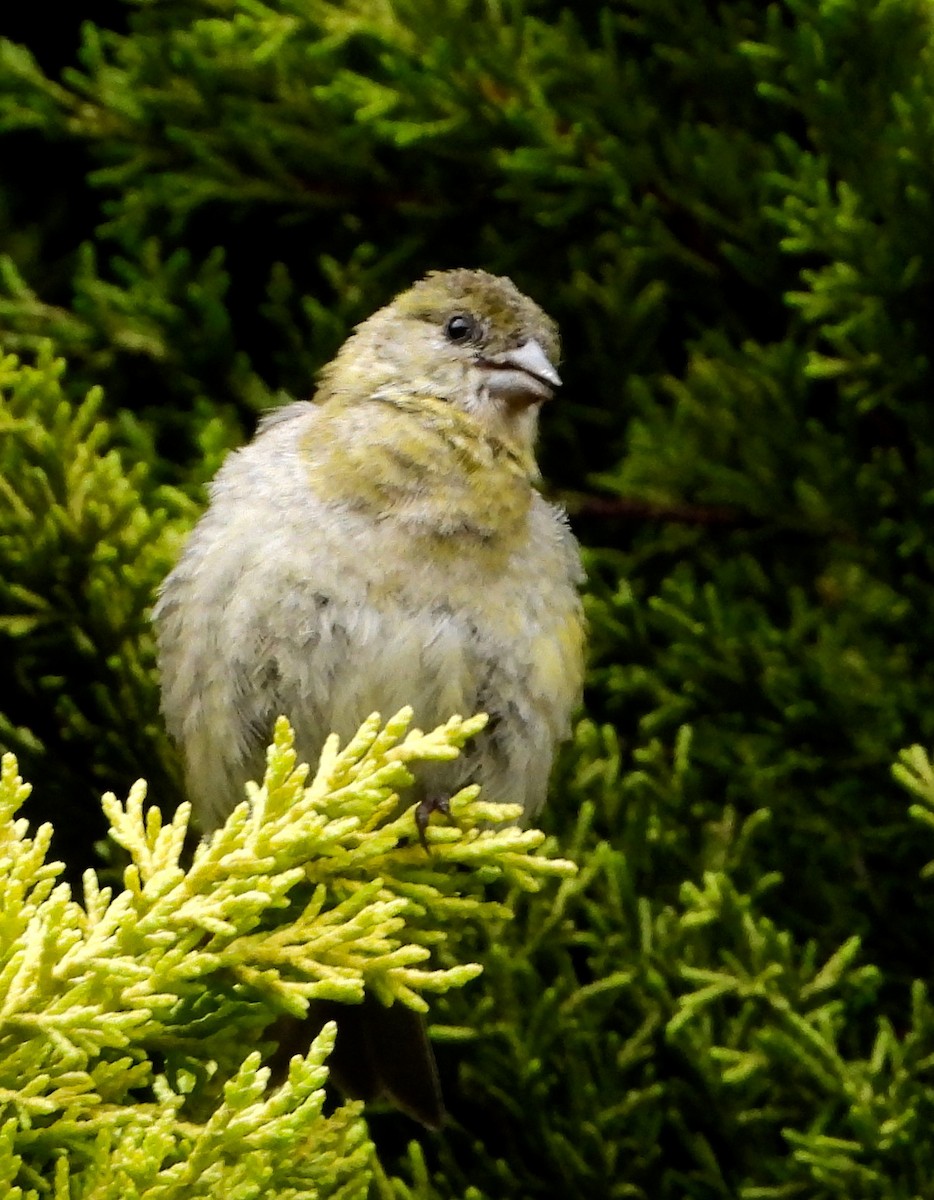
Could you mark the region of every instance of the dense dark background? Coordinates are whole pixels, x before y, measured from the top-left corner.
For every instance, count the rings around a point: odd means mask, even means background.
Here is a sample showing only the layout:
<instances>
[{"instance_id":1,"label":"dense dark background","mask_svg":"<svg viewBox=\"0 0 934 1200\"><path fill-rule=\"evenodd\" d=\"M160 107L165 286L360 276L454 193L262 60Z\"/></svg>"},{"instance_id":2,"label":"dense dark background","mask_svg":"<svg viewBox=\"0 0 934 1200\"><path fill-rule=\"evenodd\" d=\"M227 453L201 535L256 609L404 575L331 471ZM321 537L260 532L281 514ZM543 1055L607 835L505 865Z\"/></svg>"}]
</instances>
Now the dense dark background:
<instances>
[{"instance_id":1,"label":"dense dark background","mask_svg":"<svg viewBox=\"0 0 934 1200\"><path fill-rule=\"evenodd\" d=\"M462 948L487 966L481 981L438 1007L438 1021L476 1029L475 1041L440 1049L456 1126L425 1148L437 1196L900 1197L930 1195L933 1021L923 988L931 963L932 884L919 875L933 847L890 769L903 746L934 741L934 599L929 531L934 494L931 338L934 267L934 84L930 6L917 0L700 4L693 0L638 0L589 6L409 0L333 7L319 0L95 4L53 23L38 5L2 16L0 58L0 344L28 364L64 356L61 382L8 388L0 412L0 658L8 665L0 698L0 739L37 787L30 817L52 817L72 876L95 857L97 794L144 775L167 808L178 800L177 766L160 726L147 607L226 450L248 436L261 409L303 394L351 326L428 268L472 264L510 275L561 323L565 392L545 415L541 457L548 489L565 498L587 552L591 658L585 715L560 767L545 824L583 868L577 885L521 905L516 923ZM377 1115L372 1130L389 1169L407 1129Z\"/></svg>"}]
</instances>

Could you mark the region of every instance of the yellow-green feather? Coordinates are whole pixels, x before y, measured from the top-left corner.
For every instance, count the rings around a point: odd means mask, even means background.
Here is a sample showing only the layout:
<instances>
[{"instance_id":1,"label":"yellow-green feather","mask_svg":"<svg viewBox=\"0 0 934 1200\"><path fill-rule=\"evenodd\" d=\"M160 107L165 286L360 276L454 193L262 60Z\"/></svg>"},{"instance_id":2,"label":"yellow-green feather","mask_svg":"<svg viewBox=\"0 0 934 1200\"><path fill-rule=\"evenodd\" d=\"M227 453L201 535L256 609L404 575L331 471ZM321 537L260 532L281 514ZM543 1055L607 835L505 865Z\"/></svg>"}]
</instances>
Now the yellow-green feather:
<instances>
[{"instance_id":1,"label":"yellow-green feather","mask_svg":"<svg viewBox=\"0 0 934 1200\"><path fill-rule=\"evenodd\" d=\"M340 502L375 515L403 514L416 505L425 531L443 538L455 533L471 535L505 549L522 533L532 495L531 481L535 468L532 454L489 435L471 415L437 398L402 394L371 399L364 406L337 397L321 408L321 418L306 435L309 458L316 466L308 475L312 488L323 500Z\"/></svg>"}]
</instances>

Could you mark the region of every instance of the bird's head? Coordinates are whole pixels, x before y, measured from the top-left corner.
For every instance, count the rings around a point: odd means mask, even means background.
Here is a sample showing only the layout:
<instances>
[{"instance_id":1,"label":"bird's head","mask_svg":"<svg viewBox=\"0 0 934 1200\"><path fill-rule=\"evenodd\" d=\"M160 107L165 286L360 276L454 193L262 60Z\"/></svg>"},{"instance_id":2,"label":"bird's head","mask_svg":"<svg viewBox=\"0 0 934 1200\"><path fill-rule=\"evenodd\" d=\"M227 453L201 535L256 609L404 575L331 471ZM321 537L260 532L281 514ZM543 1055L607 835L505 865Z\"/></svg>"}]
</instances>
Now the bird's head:
<instances>
[{"instance_id":1,"label":"bird's head","mask_svg":"<svg viewBox=\"0 0 934 1200\"><path fill-rule=\"evenodd\" d=\"M535 438L540 403L550 398L561 381L556 369L560 347L556 325L536 304L518 290L510 279L478 270L459 269L429 274L357 327L322 375L318 398L323 403L336 396L360 401L409 397L441 401L470 413L486 432L523 448L530 448Z\"/></svg>"}]
</instances>

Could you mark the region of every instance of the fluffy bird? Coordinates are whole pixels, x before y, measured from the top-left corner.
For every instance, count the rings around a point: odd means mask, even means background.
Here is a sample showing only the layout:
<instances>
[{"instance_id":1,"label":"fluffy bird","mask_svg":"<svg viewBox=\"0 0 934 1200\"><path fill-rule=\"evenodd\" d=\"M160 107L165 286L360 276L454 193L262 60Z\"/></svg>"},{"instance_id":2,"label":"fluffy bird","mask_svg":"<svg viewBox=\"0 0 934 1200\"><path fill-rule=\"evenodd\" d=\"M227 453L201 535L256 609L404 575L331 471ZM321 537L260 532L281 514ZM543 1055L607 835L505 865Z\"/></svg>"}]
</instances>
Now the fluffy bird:
<instances>
[{"instance_id":1,"label":"fluffy bird","mask_svg":"<svg viewBox=\"0 0 934 1200\"><path fill-rule=\"evenodd\" d=\"M534 451L540 407L560 385L556 325L508 279L477 270L433 272L358 326L322 374L313 400L288 405L263 418L254 441L228 458L212 484L210 505L162 587L155 611L165 720L183 755L187 787L197 820L209 832L244 798L244 783L263 776L264 751L279 713L291 718L300 758L315 763L329 731L347 739L374 710L387 716L410 703L418 726L431 729L455 713L487 712L490 723L456 762L434 766L421 781L430 801L477 781L488 800L521 804L528 819L545 800L550 768L581 688L583 648L579 552L563 512L539 495ZM366 1099L383 1094L430 1126L444 1113L424 1030L406 1010L401 1014L370 1002L370 1020L346 1017L339 1040L357 1039L346 1054L345 1089Z\"/></svg>"}]
</instances>

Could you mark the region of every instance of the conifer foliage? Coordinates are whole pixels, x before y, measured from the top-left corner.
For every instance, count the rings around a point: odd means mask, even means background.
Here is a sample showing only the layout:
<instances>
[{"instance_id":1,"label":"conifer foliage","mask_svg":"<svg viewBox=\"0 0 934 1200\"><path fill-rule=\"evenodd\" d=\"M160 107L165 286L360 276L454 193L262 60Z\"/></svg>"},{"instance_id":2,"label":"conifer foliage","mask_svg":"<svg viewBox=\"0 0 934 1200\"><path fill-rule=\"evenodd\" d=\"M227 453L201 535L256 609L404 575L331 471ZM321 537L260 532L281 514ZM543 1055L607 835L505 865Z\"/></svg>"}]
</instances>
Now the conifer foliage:
<instances>
[{"instance_id":1,"label":"conifer foliage","mask_svg":"<svg viewBox=\"0 0 934 1200\"><path fill-rule=\"evenodd\" d=\"M586 703L542 819L569 871L486 857L436 861L429 894L419 859L389 858L411 944L431 947L450 987L429 1004L452 1120L442 1135L418 1137L391 1113L327 1115L320 1092L326 1035L272 1113L252 1057L265 1023L251 1006L283 1002L272 985L231 1010L229 1042L210 1032L213 1093L191 1055L165 1069L165 1014L122 1024L126 1061L87 1033L78 1084L69 1057L30 1060L40 1084L2 1066L22 1032L5 1006L26 926L6 925L0 974L0 1175L10 1195L184 1197L184 1154L214 1165L213 1194L306 1196L375 1193L398 1200L577 1197L907 1200L929 1194L934 1171L934 1011L928 996L933 910L934 589L932 585L934 238L934 27L926 0L612 1L585 6L542 0L111 0L86 22L54 25L23 5L0 29L0 350L0 741L36 789L21 811L35 829L48 817L72 882L94 859L102 791L125 795L142 775L169 822L180 799L175 760L161 727L147 606L203 502L203 485L268 405L303 394L351 327L426 269L468 265L508 274L557 319L565 336L564 393L544 414L542 459L548 487L565 499L587 551L591 651ZM81 921L36 852L18 849L19 888ZM152 1113L151 1161L135 1160L132 1182L113 1174L126 1129L142 1129ZM322 1148L294 1178L275 1171L302 1119ZM457 903L436 879L448 865L457 888L493 888L489 903ZM99 1090L108 1116L37 1100ZM22 794L8 764L9 847L30 836L11 814ZM184 1088L205 1089L189 1121ZM228 1121L236 1139L204 1131Z\"/></svg>"}]
</instances>

